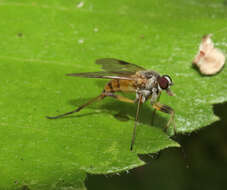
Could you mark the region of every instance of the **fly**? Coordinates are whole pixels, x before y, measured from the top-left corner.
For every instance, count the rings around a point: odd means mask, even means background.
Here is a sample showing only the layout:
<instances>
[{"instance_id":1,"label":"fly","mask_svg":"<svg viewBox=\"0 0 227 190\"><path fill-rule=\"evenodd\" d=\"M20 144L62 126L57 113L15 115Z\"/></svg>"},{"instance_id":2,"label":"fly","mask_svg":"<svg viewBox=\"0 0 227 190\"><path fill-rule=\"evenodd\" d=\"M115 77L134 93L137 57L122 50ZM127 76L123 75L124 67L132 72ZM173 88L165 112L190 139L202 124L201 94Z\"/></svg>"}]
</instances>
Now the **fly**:
<instances>
[{"instance_id":1,"label":"fly","mask_svg":"<svg viewBox=\"0 0 227 190\"><path fill-rule=\"evenodd\" d=\"M167 129L170 125L172 123L174 127L174 131L176 130L174 118L174 110L170 106L159 103L159 98L163 90L167 92L168 95L172 96L175 95L171 92L170 88L173 84L172 79L167 75L161 75L156 72L151 70L147 70L142 67L121 60L110 58L105 58L96 60L96 64L101 65L104 71L97 72L77 73L67 74L67 76L81 77L92 78L96 78L111 79L105 86L101 94L74 110L54 117L47 116L48 119L55 119L59 118L78 112L87 106L97 101L102 100L107 97L111 97L123 102L133 103L137 103L137 108L131 143L130 150L133 150L135 140L136 132L136 128L141 104L148 100L149 100L154 110L152 117L153 119L156 110L166 113L170 114L170 118L166 126ZM134 100L125 97L114 93L121 92L126 93L131 92L136 94L136 99Z\"/></svg>"}]
</instances>

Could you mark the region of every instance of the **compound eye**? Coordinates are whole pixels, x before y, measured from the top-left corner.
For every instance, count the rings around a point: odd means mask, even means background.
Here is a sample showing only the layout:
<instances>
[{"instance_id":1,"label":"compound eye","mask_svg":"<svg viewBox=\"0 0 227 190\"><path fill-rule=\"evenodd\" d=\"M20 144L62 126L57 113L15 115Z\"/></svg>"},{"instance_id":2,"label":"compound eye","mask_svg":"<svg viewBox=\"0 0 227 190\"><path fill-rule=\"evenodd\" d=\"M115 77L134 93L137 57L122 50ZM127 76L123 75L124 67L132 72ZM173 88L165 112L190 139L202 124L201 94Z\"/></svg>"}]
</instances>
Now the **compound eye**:
<instances>
[{"instance_id":1,"label":"compound eye","mask_svg":"<svg viewBox=\"0 0 227 190\"><path fill-rule=\"evenodd\" d=\"M158 77L158 81L159 85L162 89L168 89L169 87L169 86L173 85L172 80L168 75L164 75L160 77Z\"/></svg>"},{"instance_id":2,"label":"compound eye","mask_svg":"<svg viewBox=\"0 0 227 190\"><path fill-rule=\"evenodd\" d=\"M158 78L158 82L159 84L162 89L167 89L169 85L169 83L168 78L167 80L165 76L163 76Z\"/></svg>"}]
</instances>

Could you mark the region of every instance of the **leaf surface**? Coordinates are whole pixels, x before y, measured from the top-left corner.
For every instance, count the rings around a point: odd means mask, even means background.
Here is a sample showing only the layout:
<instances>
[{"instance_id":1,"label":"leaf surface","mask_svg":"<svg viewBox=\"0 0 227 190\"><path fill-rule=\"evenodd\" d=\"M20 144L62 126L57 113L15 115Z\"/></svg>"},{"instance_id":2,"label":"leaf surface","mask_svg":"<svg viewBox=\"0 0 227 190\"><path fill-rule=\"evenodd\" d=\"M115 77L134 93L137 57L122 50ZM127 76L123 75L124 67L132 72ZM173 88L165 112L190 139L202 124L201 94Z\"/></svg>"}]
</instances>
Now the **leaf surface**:
<instances>
[{"instance_id":1,"label":"leaf surface","mask_svg":"<svg viewBox=\"0 0 227 190\"><path fill-rule=\"evenodd\" d=\"M178 143L170 139L172 128L166 134L162 130L170 117L163 113L157 113L154 122L154 126L150 126L152 109L149 103L143 105L140 116L140 123L138 127L134 152L129 151L136 109L136 105L118 102L110 98L90 106L79 113L62 119L54 120L46 120L45 115L52 116L73 110L78 106L101 93L107 80L89 79L66 77L65 73L100 71L100 67L94 64L95 59L109 57L121 59L161 73L170 75L175 84L172 88L176 96L170 97L163 93L160 101L171 106L176 111L176 124L178 133L189 133L199 129L219 119L213 114L212 104L227 101L227 80L226 67L217 75L210 77L204 77L191 67L191 62L196 52L202 35L213 32L215 45L227 53L226 36L226 5L221 1L182 1L176 0L172 1L162 0L157 2L146 0L142 2L129 0L109 2L103 1L85 1L81 8L76 7L80 1L0 1L0 64L0 110L0 156L0 189L15 189L19 187L33 189L85 189L84 182L87 172L95 174L100 173L114 173L145 165L136 154L154 153L169 147L179 147Z\"/></svg>"}]
</instances>

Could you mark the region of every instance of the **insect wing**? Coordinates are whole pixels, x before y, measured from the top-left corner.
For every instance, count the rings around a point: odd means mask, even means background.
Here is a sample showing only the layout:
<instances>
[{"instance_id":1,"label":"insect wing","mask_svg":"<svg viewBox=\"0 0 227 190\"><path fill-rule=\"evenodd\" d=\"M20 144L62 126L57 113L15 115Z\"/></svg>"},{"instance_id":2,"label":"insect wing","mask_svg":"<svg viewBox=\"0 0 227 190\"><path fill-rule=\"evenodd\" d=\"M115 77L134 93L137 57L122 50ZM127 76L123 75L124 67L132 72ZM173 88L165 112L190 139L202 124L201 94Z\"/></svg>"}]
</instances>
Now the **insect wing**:
<instances>
[{"instance_id":1,"label":"insect wing","mask_svg":"<svg viewBox=\"0 0 227 190\"><path fill-rule=\"evenodd\" d=\"M145 70L144 68L131 63L130 63L120 60L112 58L102 58L104 59L100 59L96 60L96 64L101 65L102 65L102 69L106 71L115 72L121 71L123 72L127 72L129 74L133 74L138 71Z\"/></svg>"},{"instance_id":2,"label":"insect wing","mask_svg":"<svg viewBox=\"0 0 227 190\"><path fill-rule=\"evenodd\" d=\"M99 72L93 72L81 73L77 73L65 74L68 76L82 77L89 78L100 78L113 79L130 80L134 80L133 77L130 76L128 72L118 71L120 72L104 72L106 71L102 72L103 71Z\"/></svg>"},{"instance_id":3,"label":"insect wing","mask_svg":"<svg viewBox=\"0 0 227 190\"><path fill-rule=\"evenodd\" d=\"M103 70L105 70L106 71L96 72L79 73L75 73L67 74L67 76L83 77L90 78L101 78L114 79L131 80L135 80L134 75L137 71L145 70L145 69L141 67L131 63L126 62L121 60L110 58L103 58L105 59L100 59L96 60L96 64L101 65Z\"/></svg>"}]
</instances>

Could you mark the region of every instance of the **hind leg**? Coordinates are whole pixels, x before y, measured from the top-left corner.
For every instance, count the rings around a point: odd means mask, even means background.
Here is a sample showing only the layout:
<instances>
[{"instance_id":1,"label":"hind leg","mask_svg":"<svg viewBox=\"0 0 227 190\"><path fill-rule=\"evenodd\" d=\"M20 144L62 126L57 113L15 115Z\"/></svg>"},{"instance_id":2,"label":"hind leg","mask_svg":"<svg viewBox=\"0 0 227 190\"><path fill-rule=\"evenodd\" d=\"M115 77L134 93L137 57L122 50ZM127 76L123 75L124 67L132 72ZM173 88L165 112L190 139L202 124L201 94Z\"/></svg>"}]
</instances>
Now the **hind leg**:
<instances>
[{"instance_id":1,"label":"hind leg","mask_svg":"<svg viewBox=\"0 0 227 190\"><path fill-rule=\"evenodd\" d=\"M74 114L72 113L78 112L87 106L99 100L101 100L106 97L106 95L102 93L102 94L92 99L86 103L80 106L76 109L72 111L56 116L53 117L45 116L49 119L57 119L63 117L67 115Z\"/></svg>"},{"instance_id":2,"label":"hind leg","mask_svg":"<svg viewBox=\"0 0 227 190\"><path fill-rule=\"evenodd\" d=\"M122 96L114 94L114 93L107 92L103 92L103 93L96 97L92 99L86 103L80 106L76 109L72 111L62 114L58 115L53 117L47 116L48 119L57 119L63 117L67 115L74 114L72 113L78 112L89 105L95 102L103 99L108 96L111 97L112 97L119 100L119 101L131 103L132 103L136 102L132 100Z\"/></svg>"},{"instance_id":3,"label":"hind leg","mask_svg":"<svg viewBox=\"0 0 227 190\"><path fill-rule=\"evenodd\" d=\"M105 97L106 96L112 97L122 102L133 103L135 103L135 101L130 99L123 96L117 95L113 93L112 93L108 92L110 93L105 93Z\"/></svg>"},{"instance_id":4,"label":"hind leg","mask_svg":"<svg viewBox=\"0 0 227 190\"><path fill-rule=\"evenodd\" d=\"M80 106L76 109L72 111L52 117L47 116L48 119L55 119L63 117L67 115L74 114L72 113L78 112L89 105L95 102L103 99L108 96L111 97L112 97L120 101L125 102L131 103L135 103L136 102L132 100L123 96L117 95L112 92L106 92L106 90L104 90L100 95L92 99L86 103Z\"/></svg>"}]
</instances>

